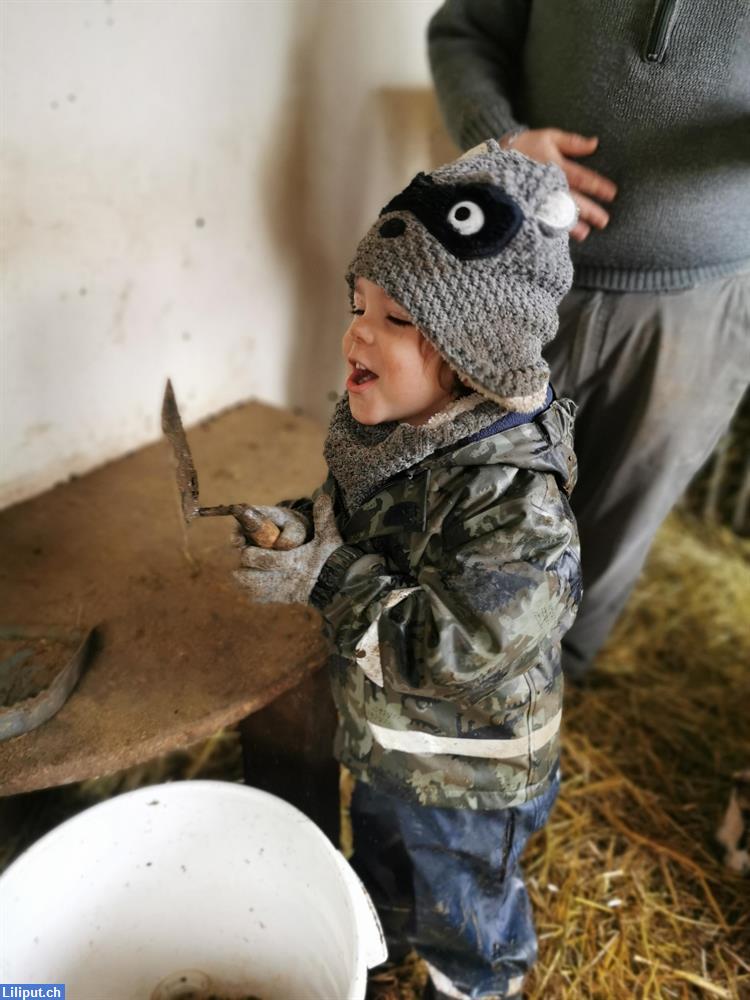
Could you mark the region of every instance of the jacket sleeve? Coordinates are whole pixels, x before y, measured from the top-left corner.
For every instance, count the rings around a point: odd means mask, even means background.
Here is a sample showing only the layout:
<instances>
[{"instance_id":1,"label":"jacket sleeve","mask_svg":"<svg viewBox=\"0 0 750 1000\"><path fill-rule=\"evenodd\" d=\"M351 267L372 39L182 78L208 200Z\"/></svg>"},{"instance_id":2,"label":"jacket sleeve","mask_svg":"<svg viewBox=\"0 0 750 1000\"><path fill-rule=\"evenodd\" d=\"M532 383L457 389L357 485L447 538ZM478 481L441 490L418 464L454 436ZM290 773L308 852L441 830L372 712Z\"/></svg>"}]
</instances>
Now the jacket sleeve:
<instances>
[{"instance_id":1,"label":"jacket sleeve","mask_svg":"<svg viewBox=\"0 0 750 1000\"><path fill-rule=\"evenodd\" d=\"M313 499L308 497L303 497L291 500L290 499L279 501L278 506L288 508L296 511L308 519L312 524L312 517Z\"/></svg>"},{"instance_id":2,"label":"jacket sleeve","mask_svg":"<svg viewBox=\"0 0 750 1000\"><path fill-rule=\"evenodd\" d=\"M490 507L459 518L425 549L410 578L389 572L385 560L375 555L354 557L342 572L339 584L322 610L341 654L348 657L366 656L364 638L375 630L383 682L396 691L431 697L482 697L503 680L528 670L537 661L540 645L562 636L572 623L580 596L580 572L576 530L571 517L551 517L548 509L510 497L501 498Z\"/></svg>"},{"instance_id":3,"label":"jacket sleeve","mask_svg":"<svg viewBox=\"0 0 750 1000\"><path fill-rule=\"evenodd\" d=\"M428 54L436 90L448 130L460 148L467 149L491 137L497 138L517 125L518 91L522 83L522 57L531 0L447 0L430 21L428 29Z\"/></svg>"}]
</instances>

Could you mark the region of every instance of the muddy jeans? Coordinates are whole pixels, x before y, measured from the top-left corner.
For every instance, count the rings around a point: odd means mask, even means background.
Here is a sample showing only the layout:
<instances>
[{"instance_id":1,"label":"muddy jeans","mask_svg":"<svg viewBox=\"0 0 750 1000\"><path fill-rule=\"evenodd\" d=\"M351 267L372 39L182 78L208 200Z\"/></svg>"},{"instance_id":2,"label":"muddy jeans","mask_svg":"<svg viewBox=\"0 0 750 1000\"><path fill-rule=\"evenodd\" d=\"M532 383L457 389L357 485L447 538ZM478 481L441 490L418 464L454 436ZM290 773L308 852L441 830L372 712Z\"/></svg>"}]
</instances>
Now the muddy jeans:
<instances>
[{"instance_id":1,"label":"muddy jeans","mask_svg":"<svg viewBox=\"0 0 750 1000\"><path fill-rule=\"evenodd\" d=\"M383 924L391 960L398 961L412 946L428 964L437 997L463 1000L519 996L524 977L536 958L536 936L529 902L518 861L529 836L544 825L558 794L560 775L556 775L548 791L526 804L503 810L484 811L426 807L412 804L357 782L352 800L351 813L355 852L350 861L370 893Z\"/></svg>"},{"instance_id":2,"label":"muddy jeans","mask_svg":"<svg viewBox=\"0 0 750 1000\"><path fill-rule=\"evenodd\" d=\"M619 293L573 290L560 305L560 331L545 353L550 364L553 384L558 396L568 396L578 403L575 438L580 477L571 499L581 538L584 597L575 623L563 641L563 665L568 676L583 676L621 611L644 562L658 527L717 443L750 381L750 273L671 293Z\"/></svg>"}]
</instances>

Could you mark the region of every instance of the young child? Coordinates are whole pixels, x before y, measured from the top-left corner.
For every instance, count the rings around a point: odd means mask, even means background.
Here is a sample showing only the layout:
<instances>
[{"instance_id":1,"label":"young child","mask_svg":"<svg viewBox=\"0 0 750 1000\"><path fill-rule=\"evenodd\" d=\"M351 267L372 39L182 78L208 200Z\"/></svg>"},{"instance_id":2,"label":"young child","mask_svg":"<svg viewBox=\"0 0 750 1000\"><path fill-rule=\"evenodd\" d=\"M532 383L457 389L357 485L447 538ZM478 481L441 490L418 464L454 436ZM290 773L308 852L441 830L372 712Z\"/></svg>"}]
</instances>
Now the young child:
<instances>
[{"instance_id":1,"label":"young child","mask_svg":"<svg viewBox=\"0 0 750 1000\"><path fill-rule=\"evenodd\" d=\"M524 976L536 957L536 938L518 860L527 838L544 824L557 794L561 700L560 639L573 620L581 594L577 534L567 499L575 479L572 433L574 405L553 396L541 350L557 329L557 305L571 283L568 234L576 213L559 168L534 162L491 141L454 163L417 178L386 206L358 248L348 276L354 317L342 343L350 367L346 394L336 407L324 449L330 475L314 499L264 510L282 529L282 545L303 543L285 552L244 547L237 577L257 601L309 601L321 610L333 642L332 685L339 716L335 753L357 779L351 809L355 850L352 862L374 900L395 962L413 946L429 965L431 996L461 998L520 997Z\"/></svg>"}]
</instances>

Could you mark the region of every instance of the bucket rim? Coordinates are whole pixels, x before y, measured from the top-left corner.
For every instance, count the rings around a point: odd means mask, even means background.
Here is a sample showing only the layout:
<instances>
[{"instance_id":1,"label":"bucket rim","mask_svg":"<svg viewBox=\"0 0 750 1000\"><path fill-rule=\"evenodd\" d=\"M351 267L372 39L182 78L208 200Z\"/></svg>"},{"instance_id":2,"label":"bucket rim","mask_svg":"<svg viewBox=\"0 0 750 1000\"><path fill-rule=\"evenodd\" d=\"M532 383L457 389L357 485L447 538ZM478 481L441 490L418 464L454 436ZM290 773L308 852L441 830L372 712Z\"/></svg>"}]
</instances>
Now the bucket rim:
<instances>
[{"instance_id":1,"label":"bucket rim","mask_svg":"<svg viewBox=\"0 0 750 1000\"><path fill-rule=\"evenodd\" d=\"M267 813L271 811L292 821L296 826L305 828L305 835L314 839L324 856L328 856L345 910L347 923L350 930L346 962L351 971L352 997L358 997L361 983L366 980L367 963L363 955L366 937L358 915L358 906L353 895L351 883L341 865L349 865L343 855L316 824L299 809L277 796L263 790L237 783L211 779L188 779L143 786L123 792L83 809L60 823L33 843L0 874L0 894L24 890L23 882L30 878L37 860L51 850L59 851L58 843L79 833L79 829L94 812L98 816L124 808L140 799L150 800L162 796L166 801L179 799L183 802L198 795L204 795L203 804L207 804L206 793L215 799L211 807L219 808L216 798L253 801ZM118 834L121 844L124 835L121 829ZM107 849L111 846L103 839Z\"/></svg>"}]
</instances>

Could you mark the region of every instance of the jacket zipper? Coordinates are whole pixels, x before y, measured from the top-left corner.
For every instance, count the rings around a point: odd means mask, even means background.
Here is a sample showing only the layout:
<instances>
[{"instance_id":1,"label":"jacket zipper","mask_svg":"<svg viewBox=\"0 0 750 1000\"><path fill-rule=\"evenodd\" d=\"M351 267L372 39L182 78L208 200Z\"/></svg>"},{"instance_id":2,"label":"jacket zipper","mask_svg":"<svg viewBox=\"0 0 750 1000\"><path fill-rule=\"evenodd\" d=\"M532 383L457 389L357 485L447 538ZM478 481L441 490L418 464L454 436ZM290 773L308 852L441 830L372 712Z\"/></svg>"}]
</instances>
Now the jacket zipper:
<instances>
[{"instance_id":1,"label":"jacket zipper","mask_svg":"<svg viewBox=\"0 0 750 1000\"><path fill-rule=\"evenodd\" d=\"M679 0L659 0L647 43L644 57L646 62L662 62L665 56L676 17L677 10L679 5Z\"/></svg>"}]
</instances>

